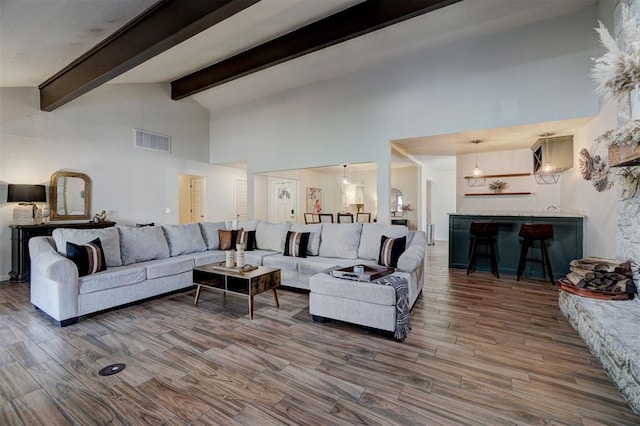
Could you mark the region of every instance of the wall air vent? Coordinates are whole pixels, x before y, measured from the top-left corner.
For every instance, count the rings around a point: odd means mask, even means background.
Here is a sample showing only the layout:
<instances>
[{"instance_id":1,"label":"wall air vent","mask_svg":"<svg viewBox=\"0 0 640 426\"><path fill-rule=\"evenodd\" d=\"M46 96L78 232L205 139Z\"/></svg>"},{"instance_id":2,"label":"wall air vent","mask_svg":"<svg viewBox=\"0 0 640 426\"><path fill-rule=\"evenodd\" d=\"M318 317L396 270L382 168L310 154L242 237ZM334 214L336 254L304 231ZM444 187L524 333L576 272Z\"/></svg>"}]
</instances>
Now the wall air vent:
<instances>
[{"instance_id":1,"label":"wall air vent","mask_svg":"<svg viewBox=\"0 0 640 426\"><path fill-rule=\"evenodd\" d=\"M171 152L171 140L170 136L163 135L151 132L145 130L135 129L135 146L139 148L154 150L169 153Z\"/></svg>"}]
</instances>

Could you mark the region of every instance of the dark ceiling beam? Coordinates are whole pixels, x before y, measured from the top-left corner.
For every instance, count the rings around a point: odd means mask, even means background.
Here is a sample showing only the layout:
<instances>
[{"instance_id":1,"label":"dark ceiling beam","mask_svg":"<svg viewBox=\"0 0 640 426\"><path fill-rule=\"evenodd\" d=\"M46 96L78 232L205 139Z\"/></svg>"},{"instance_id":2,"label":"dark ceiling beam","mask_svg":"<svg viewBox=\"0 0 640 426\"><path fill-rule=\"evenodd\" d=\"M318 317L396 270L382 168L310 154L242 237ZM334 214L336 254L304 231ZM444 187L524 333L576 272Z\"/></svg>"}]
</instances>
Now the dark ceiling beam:
<instances>
[{"instance_id":1,"label":"dark ceiling beam","mask_svg":"<svg viewBox=\"0 0 640 426\"><path fill-rule=\"evenodd\" d=\"M197 93L270 67L348 40L461 1L462 0L368 0L248 50L171 82L171 98L178 100Z\"/></svg>"},{"instance_id":2,"label":"dark ceiling beam","mask_svg":"<svg viewBox=\"0 0 640 426\"><path fill-rule=\"evenodd\" d=\"M42 111L52 111L142 63L158 54L171 48L200 32L226 19L260 0L162 0L148 9L39 86L40 92L40 106Z\"/></svg>"}]
</instances>

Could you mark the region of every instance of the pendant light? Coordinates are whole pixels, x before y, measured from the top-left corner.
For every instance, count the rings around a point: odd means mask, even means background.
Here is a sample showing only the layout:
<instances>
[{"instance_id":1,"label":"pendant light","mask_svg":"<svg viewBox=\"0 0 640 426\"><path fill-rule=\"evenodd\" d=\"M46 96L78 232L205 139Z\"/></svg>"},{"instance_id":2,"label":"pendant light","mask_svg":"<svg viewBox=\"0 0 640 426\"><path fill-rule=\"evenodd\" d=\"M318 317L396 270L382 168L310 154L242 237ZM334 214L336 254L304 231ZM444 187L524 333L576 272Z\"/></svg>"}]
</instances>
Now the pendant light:
<instances>
[{"instance_id":1,"label":"pendant light","mask_svg":"<svg viewBox=\"0 0 640 426\"><path fill-rule=\"evenodd\" d=\"M541 137L545 138L544 150L543 163L541 167L535 172L535 179L538 184L556 184L559 180L560 174L554 165L551 163L550 152L548 147L549 137L554 135L554 133L545 133L540 135Z\"/></svg>"},{"instance_id":2,"label":"pendant light","mask_svg":"<svg viewBox=\"0 0 640 426\"><path fill-rule=\"evenodd\" d=\"M477 145L482 141L480 140L474 140L470 142L474 144L475 144L476 148L475 149L475 168L472 170L471 175L474 178L481 178L484 174L483 170L478 167L478 147Z\"/></svg>"},{"instance_id":3,"label":"pendant light","mask_svg":"<svg viewBox=\"0 0 640 426\"><path fill-rule=\"evenodd\" d=\"M349 182L347 171L347 164L344 164L343 167L343 172L342 181L341 181L343 185L347 185Z\"/></svg>"}]
</instances>

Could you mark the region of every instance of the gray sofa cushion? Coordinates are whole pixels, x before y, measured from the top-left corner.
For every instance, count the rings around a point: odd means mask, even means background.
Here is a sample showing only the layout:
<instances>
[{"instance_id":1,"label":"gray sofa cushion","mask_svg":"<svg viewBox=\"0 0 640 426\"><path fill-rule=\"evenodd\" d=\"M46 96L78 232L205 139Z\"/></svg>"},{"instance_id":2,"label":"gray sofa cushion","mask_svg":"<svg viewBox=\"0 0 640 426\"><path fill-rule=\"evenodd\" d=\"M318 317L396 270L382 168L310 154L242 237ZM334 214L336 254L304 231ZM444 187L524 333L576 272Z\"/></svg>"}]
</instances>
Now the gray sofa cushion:
<instances>
[{"instance_id":1,"label":"gray sofa cushion","mask_svg":"<svg viewBox=\"0 0 640 426\"><path fill-rule=\"evenodd\" d=\"M100 238L101 243L107 267L121 266L122 264L119 234L117 228L113 227L99 229L86 229L58 228L53 231L52 236L56 245L56 249L61 255L66 256L66 243L69 242L76 244L84 244L93 240L96 238Z\"/></svg>"},{"instance_id":2,"label":"gray sofa cushion","mask_svg":"<svg viewBox=\"0 0 640 426\"><path fill-rule=\"evenodd\" d=\"M356 300L378 305L395 305L396 299L395 289L391 286L373 283L352 281L333 277L327 274L316 274L310 278L309 285L311 292L321 294L332 296L338 296L342 298Z\"/></svg>"},{"instance_id":3,"label":"gray sofa cushion","mask_svg":"<svg viewBox=\"0 0 640 426\"><path fill-rule=\"evenodd\" d=\"M174 258L153 260L138 264L137 266L145 267L146 271L147 279L152 279L175 275L192 270L194 266L194 259L188 256Z\"/></svg>"},{"instance_id":4,"label":"gray sofa cushion","mask_svg":"<svg viewBox=\"0 0 640 426\"><path fill-rule=\"evenodd\" d=\"M78 279L79 291L80 294L85 294L126 286L144 281L147 278L145 269L141 267L135 266L124 267L120 266L98 273L81 277Z\"/></svg>"},{"instance_id":5,"label":"gray sofa cushion","mask_svg":"<svg viewBox=\"0 0 640 426\"><path fill-rule=\"evenodd\" d=\"M207 246L202 236L201 229L197 223L189 223L191 224L171 225L163 225L162 228L170 250L170 254L172 257L184 254L199 252L207 250Z\"/></svg>"},{"instance_id":6,"label":"gray sofa cushion","mask_svg":"<svg viewBox=\"0 0 640 426\"><path fill-rule=\"evenodd\" d=\"M267 250L254 250L250 251L245 251L245 264L262 266L265 258L276 254L278 253L273 251Z\"/></svg>"},{"instance_id":7,"label":"gray sofa cushion","mask_svg":"<svg viewBox=\"0 0 640 426\"><path fill-rule=\"evenodd\" d=\"M293 232L310 232L309 240L307 248L307 255L315 256L319 256L320 240L321 240L322 224L293 224L290 230Z\"/></svg>"},{"instance_id":8,"label":"gray sofa cushion","mask_svg":"<svg viewBox=\"0 0 640 426\"><path fill-rule=\"evenodd\" d=\"M225 222L218 222L214 223L208 222L201 222L197 224L199 225L208 250L219 250L219 239L218 230L227 230Z\"/></svg>"},{"instance_id":9,"label":"gray sofa cushion","mask_svg":"<svg viewBox=\"0 0 640 426\"><path fill-rule=\"evenodd\" d=\"M392 238L397 238L407 236L409 232L407 227L403 225L386 225L370 223L363 224L362 234L358 251L358 257L362 259L378 260L381 244L381 237L386 236Z\"/></svg>"},{"instance_id":10,"label":"gray sofa cushion","mask_svg":"<svg viewBox=\"0 0 640 426\"><path fill-rule=\"evenodd\" d=\"M286 235L290 229L291 223L287 222L275 224L261 221L257 224L256 235L256 244L258 249L263 250L269 250L282 253L284 251Z\"/></svg>"},{"instance_id":11,"label":"gray sofa cushion","mask_svg":"<svg viewBox=\"0 0 640 426\"><path fill-rule=\"evenodd\" d=\"M402 254L398 260L398 270L405 272L414 272L424 261L426 253L426 233L423 231L411 231L407 239L407 250Z\"/></svg>"},{"instance_id":12,"label":"gray sofa cushion","mask_svg":"<svg viewBox=\"0 0 640 426\"><path fill-rule=\"evenodd\" d=\"M120 248L122 256L122 263L126 265L154 259L161 259L170 257L170 250L161 226L149 226L147 227L118 227L118 231L120 236Z\"/></svg>"},{"instance_id":13,"label":"gray sofa cushion","mask_svg":"<svg viewBox=\"0 0 640 426\"><path fill-rule=\"evenodd\" d=\"M274 255L263 258L263 265L266 266L277 268L284 270L297 271L297 267L298 261L302 258L293 257L289 256L285 256L281 254L274 254Z\"/></svg>"},{"instance_id":14,"label":"gray sofa cushion","mask_svg":"<svg viewBox=\"0 0 640 426\"><path fill-rule=\"evenodd\" d=\"M181 256L182 258L187 257L194 259L194 266L200 266L213 263L225 261L225 251L214 250L212 251L208 251L190 254Z\"/></svg>"},{"instance_id":15,"label":"gray sofa cushion","mask_svg":"<svg viewBox=\"0 0 640 426\"><path fill-rule=\"evenodd\" d=\"M319 255L323 257L327 257L349 259L354 259L358 258L358 247L360 243L360 239L362 230L362 224L348 224L324 223L322 229Z\"/></svg>"}]
</instances>

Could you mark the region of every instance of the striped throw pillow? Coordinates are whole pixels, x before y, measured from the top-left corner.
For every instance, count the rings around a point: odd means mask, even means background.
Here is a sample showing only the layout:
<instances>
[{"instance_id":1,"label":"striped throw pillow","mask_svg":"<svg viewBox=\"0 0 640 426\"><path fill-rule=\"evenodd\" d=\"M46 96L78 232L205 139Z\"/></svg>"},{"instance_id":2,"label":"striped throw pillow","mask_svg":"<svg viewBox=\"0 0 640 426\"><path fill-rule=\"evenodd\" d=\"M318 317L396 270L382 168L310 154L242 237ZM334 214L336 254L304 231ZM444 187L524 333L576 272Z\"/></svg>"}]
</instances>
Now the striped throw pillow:
<instances>
[{"instance_id":1,"label":"striped throw pillow","mask_svg":"<svg viewBox=\"0 0 640 426\"><path fill-rule=\"evenodd\" d=\"M67 257L77 265L79 276L83 276L93 274L107 269L104 255L100 239L96 237L96 239L83 245L79 245L69 242L66 243L66 249Z\"/></svg>"},{"instance_id":2,"label":"striped throw pillow","mask_svg":"<svg viewBox=\"0 0 640 426\"><path fill-rule=\"evenodd\" d=\"M309 240L310 234L309 232L296 232L288 231L286 236L285 247L283 255L286 256L306 258L307 248Z\"/></svg>"},{"instance_id":3,"label":"striped throw pillow","mask_svg":"<svg viewBox=\"0 0 640 426\"><path fill-rule=\"evenodd\" d=\"M381 244L378 262L379 265L396 268L399 258L406 249L406 236L398 238L391 238L383 235L381 238Z\"/></svg>"}]
</instances>

